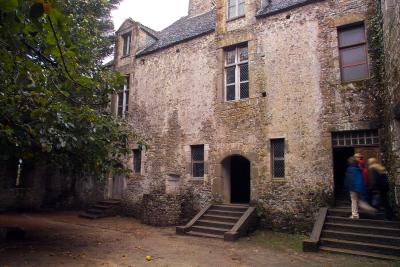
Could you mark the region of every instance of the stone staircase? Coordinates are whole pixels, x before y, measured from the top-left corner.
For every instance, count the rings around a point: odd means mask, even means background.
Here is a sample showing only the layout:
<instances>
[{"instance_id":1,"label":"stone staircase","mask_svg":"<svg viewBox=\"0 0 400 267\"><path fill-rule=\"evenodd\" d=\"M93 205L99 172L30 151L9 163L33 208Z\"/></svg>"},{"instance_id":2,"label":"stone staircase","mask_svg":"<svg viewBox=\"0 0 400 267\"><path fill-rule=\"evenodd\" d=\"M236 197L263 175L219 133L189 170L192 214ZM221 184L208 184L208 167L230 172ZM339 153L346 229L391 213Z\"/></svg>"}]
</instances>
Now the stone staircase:
<instances>
[{"instance_id":1,"label":"stone staircase","mask_svg":"<svg viewBox=\"0 0 400 267\"><path fill-rule=\"evenodd\" d=\"M319 235L318 230L314 229L312 235L312 239L314 234L314 242L316 246L316 250L334 253L348 254L388 260L400 260L400 221L385 221L383 212L379 211L376 216L372 217L366 213L360 212L360 219L350 219L351 211L350 206L340 206L332 209L326 209L318 219L314 228L319 228ZM303 249L306 251L314 251L305 248L303 242ZM322 225L320 227L316 224Z\"/></svg>"},{"instance_id":2,"label":"stone staircase","mask_svg":"<svg viewBox=\"0 0 400 267\"><path fill-rule=\"evenodd\" d=\"M215 238L223 239L227 241L233 241L255 229L257 218L255 208L244 204L213 204L208 206L200 212L185 226L178 226L176 229L177 234L183 234L195 236Z\"/></svg>"},{"instance_id":3,"label":"stone staircase","mask_svg":"<svg viewBox=\"0 0 400 267\"><path fill-rule=\"evenodd\" d=\"M121 204L120 200L115 199L111 199L107 200L103 200L96 203L89 208L78 216L89 219L96 219L115 216L118 212L120 208L120 204Z\"/></svg>"}]
</instances>

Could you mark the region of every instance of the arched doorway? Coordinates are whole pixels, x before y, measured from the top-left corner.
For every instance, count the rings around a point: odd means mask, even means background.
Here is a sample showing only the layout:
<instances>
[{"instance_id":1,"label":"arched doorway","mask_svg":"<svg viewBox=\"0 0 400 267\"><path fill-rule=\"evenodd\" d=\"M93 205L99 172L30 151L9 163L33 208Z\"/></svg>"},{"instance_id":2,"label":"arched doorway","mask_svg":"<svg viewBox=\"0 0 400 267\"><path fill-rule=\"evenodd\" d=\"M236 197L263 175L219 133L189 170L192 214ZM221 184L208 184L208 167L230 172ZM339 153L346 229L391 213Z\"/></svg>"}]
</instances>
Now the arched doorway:
<instances>
[{"instance_id":1,"label":"arched doorway","mask_svg":"<svg viewBox=\"0 0 400 267\"><path fill-rule=\"evenodd\" d=\"M239 155L233 155L224 159L222 163L222 174L224 182L224 194L225 202L236 203L250 203L250 161L244 157Z\"/></svg>"}]
</instances>

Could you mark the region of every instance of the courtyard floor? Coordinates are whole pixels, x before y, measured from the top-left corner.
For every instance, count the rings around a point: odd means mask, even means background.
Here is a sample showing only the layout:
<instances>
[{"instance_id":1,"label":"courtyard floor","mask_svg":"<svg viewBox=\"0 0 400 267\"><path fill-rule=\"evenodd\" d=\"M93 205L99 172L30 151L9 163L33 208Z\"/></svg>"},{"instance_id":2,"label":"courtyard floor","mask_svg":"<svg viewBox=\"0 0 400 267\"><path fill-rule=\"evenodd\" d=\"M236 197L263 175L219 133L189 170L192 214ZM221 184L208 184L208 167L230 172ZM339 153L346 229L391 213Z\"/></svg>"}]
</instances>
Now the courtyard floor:
<instances>
[{"instance_id":1,"label":"courtyard floor","mask_svg":"<svg viewBox=\"0 0 400 267\"><path fill-rule=\"evenodd\" d=\"M0 214L0 226L17 226L27 230L25 240L0 242L0 267L23 266L158 266L188 267L193 266L219 267L230 266L277 266L284 267L297 266L400 266L395 263L348 256L319 253L301 253L301 236L276 233L268 231L260 231L251 236L232 243L220 240L176 235L174 227L157 228L144 225L134 219L117 217L91 221L78 217L76 212L65 212L46 214ZM146 261L146 256L152 256L152 261Z\"/></svg>"}]
</instances>

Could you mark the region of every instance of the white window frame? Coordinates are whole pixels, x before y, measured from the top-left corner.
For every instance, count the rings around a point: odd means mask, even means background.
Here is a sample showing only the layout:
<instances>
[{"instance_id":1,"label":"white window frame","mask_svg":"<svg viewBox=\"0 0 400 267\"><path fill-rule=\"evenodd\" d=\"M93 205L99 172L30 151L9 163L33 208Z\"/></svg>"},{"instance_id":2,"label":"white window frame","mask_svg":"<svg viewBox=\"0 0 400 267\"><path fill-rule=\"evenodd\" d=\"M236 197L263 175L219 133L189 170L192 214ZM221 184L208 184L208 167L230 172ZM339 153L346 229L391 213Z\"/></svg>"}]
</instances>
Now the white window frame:
<instances>
[{"instance_id":1,"label":"white window frame","mask_svg":"<svg viewBox=\"0 0 400 267\"><path fill-rule=\"evenodd\" d=\"M228 49L224 52L225 60L224 78L225 90L224 88L225 94L225 101L235 101L243 99L246 99L250 97L250 91L249 93L249 97L245 98L241 98L240 93L240 85L244 83L248 83L249 85L249 79L245 81L240 81L240 66L246 64L247 64L249 68L249 62L248 57L247 55L247 60L241 61L240 60L240 49L246 47L248 52L248 46L247 44L245 45L240 45L235 47L235 62L230 64L228 64L227 59L227 54L228 52L234 50L232 49ZM227 81L227 69L231 67L235 67L235 82L234 84L232 83L228 84ZM227 98L228 92L227 94L228 86L232 86L233 85L235 85L235 99L233 100L228 100ZM249 69L248 70L249 73Z\"/></svg>"},{"instance_id":2,"label":"white window frame","mask_svg":"<svg viewBox=\"0 0 400 267\"><path fill-rule=\"evenodd\" d=\"M115 114L119 117L125 118L127 111L128 113L129 105L128 101L129 99L129 89L130 75L129 75L126 77L127 83L124 85L122 93L123 98L122 105L122 114L119 113L119 109L120 105L119 104L119 100L120 96L119 95L121 92L116 95L116 107Z\"/></svg>"},{"instance_id":3,"label":"white window frame","mask_svg":"<svg viewBox=\"0 0 400 267\"><path fill-rule=\"evenodd\" d=\"M230 1L230 0L227 0L227 19L229 20L244 16L245 16L245 0L232 0L235 3L231 6L229 5ZM244 7L243 12L243 14L239 14L239 3L243 3ZM235 7L235 11L233 15L230 16L229 9L231 7Z\"/></svg>"}]
</instances>

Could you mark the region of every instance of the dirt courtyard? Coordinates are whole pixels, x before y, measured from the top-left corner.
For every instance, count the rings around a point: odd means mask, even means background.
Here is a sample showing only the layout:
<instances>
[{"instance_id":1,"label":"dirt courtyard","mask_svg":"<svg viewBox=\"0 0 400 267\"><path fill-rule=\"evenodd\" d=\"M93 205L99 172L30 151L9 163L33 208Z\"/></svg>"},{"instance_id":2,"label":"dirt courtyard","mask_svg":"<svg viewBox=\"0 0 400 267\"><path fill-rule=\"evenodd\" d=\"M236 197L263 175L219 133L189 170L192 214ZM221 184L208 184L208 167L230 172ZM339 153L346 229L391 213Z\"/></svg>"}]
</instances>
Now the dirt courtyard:
<instances>
[{"instance_id":1,"label":"dirt courtyard","mask_svg":"<svg viewBox=\"0 0 400 267\"><path fill-rule=\"evenodd\" d=\"M63 213L39 214L0 214L0 226L17 226L23 228L26 232L26 237L22 240L13 240L0 243L0 267L23 266L166 266L180 267L201 266L211 267L238 266L278 266L282 267L301 266L395 266L395 263L347 256L319 253L303 253L297 248L293 248L293 242L298 246L300 241L290 241L287 247L278 244L286 236L291 240L289 235L281 235L266 231L257 233L251 236L232 243L220 240L176 235L174 227L164 228L157 228L144 225L134 219L117 217L92 221L78 217L76 212L65 212ZM146 256L152 256L152 261L146 261Z\"/></svg>"}]
</instances>

